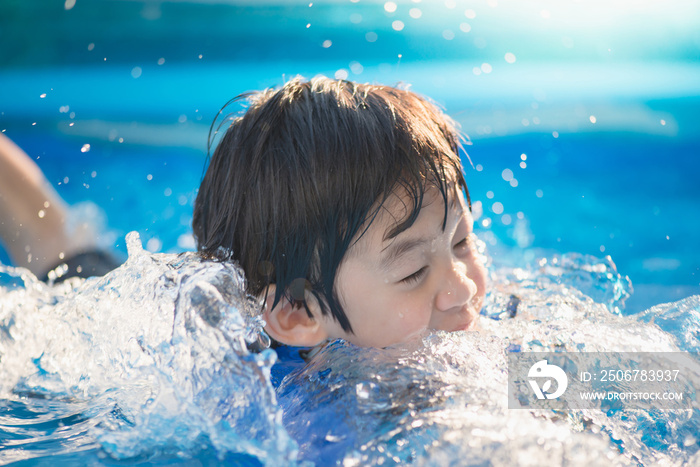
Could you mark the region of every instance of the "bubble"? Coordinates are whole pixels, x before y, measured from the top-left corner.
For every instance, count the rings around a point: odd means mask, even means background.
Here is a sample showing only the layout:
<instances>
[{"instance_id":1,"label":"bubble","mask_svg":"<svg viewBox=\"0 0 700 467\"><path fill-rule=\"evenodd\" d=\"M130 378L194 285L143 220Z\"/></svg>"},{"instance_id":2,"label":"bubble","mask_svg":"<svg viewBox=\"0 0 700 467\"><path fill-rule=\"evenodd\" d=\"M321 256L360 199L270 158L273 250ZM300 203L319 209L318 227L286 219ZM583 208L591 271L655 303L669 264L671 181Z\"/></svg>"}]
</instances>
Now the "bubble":
<instances>
[{"instance_id":1,"label":"bubble","mask_svg":"<svg viewBox=\"0 0 700 467\"><path fill-rule=\"evenodd\" d=\"M661 119L660 122L662 126L665 126L666 125L666 121L663 119Z\"/></svg>"},{"instance_id":2,"label":"bubble","mask_svg":"<svg viewBox=\"0 0 700 467\"><path fill-rule=\"evenodd\" d=\"M344 69L340 69L336 71L334 75L335 79L337 79L344 80L348 78L348 70Z\"/></svg>"},{"instance_id":3,"label":"bubble","mask_svg":"<svg viewBox=\"0 0 700 467\"><path fill-rule=\"evenodd\" d=\"M466 23L461 23L459 27L461 31L467 33L471 31L471 27L470 24Z\"/></svg>"},{"instance_id":4,"label":"bubble","mask_svg":"<svg viewBox=\"0 0 700 467\"><path fill-rule=\"evenodd\" d=\"M464 13L465 16L470 19L474 19L476 16L476 12L472 9L466 9Z\"/></svg>"},{"instance_id":5,"label":"bubble","mask_svg":"<svg viewBox=\"0 0 700 467\"><path fill-rule=\"evenodd\" d=\"M90 144L84 144L81 149L82 154L83 153L87 153L86 152L90 151Z\"/></svg>"},{"instance_id":6,"label":"bubble","mask_svg":"<svg viewBox=\"0 0 700 467\"><path fill-rule=\"evenodd\" d=\"M522 153L520 157L522 161L528 160L527 159L527 155L524 153Z\"/></svg>"},{"instance_id":7,"label":"bubble","mask_svg":"<svg viewBox=\"0 0 700 467\"><path fill-rule=\"evenodd\" d=\"M486 196L488 199L492 199L494 196L494 192L492 191L487 191Z\"/></svg>"},{"instance_id":8,"label":"bubble","mask_svg":"<svg viewBox=\"0 0 700 467\"><path fill-rule=\"evenodd\" d=\"M158 65L163 65L165 62L165 60L162 56L157 62Z\"/></svg>"},{"instance_id":9,"label":"bubble","mask_svg":"<svg viewBox=\"0 0 700 467\"><path fill-rule=\"evenodd\" d=\"M185 123L187 120L187 116L184 114L183 114L178 117L178 122L181 123Z\"/></svg>"},{"instance_id":10,"label":"bubble","mask_svg":"<svg viewBox=\"0 0 700 467\"><path fill-rule=\"evenodd\" d=\"M94 49L95 45L94 43L90 43L89 45L88 43L87 49L88 51L92 51Z\"/></svg>"},{"instance_id":11,"label":"bubble","mask_svg":"<svg viewBox=\"0 0 700 467\"><path fill-rule=\"evenodd\" d=\"M512 219L510 215L509 214L505 214L501 217L501 221L503 225L509 225L512 223Z\"/></svg>"},{"instance_id":12,"label":"bubble","mask_svg":"<svg viewBox=\"0 0 700 467\"><path fill-rule=\"evenodd\" d=\"M96 178L97 174L97 172L96 171L92 171L91 174L91 178Z\"/></svg>"},{"instance_id":13,"label":"bubble","mask_svg":"<svg viewBox=\"0 0 700 467\"><path fill-rule=\"evenodd\" d=\"M483 63L481 66L481 68L483 72L488 74L489 73L492 71L492 66L488 63Z\"/></svg>"},{"instance_id":14,"label":"bubble","mask_svg":"<svg viewBox=\"0 0 700 467\"><path fill-rule=\"evenodd\" d=\"M172 194L172 189L168 187L164 189L164 196L167 197L171 196Z\"/></svg>"},{"instance_id":15,"label":"bubble","mask_svg":"<svg viewBox=\"0 0 700 467\"><path fill-rule=\"evenodd\" d=\"M525 161L521 161L520 164L519 164L522 169L525 169L527 167L527 163Z\"/></svg>"},{"instance_id":16,"label":"bubble","mask_svg":"<svg viewBox=\"0 0 700 467\"><path fill-rule=\"evenodd\" d=\"M376 41L378 38L377 34L374 32L370 31L365 34L365 38L368 42L372 43Z\"/></svg>"},{"instance_id":17,"label":"bubble","mask_svg":"<svg viewBox=\"0 0 700 467\"><path fill-rule=\"evenodd\" d=\"M349 64L350 69L354 74L358 75L362 73L364 69L362 65L358 62L354 61Z\"/></svg>"},{"instance_id":18,"label":"bubble","mask_svg":"<svg viewBox=\"0 0 700 467\"><path fill-rule=\"evenodd\" d=\"M330 40L324 40L322 44L322 47L325 48L330 48L332 45L332 41Z\"/></svg>"},{"instance_id":19,"label":"bubble","mask_svg":"<svg viewBox=\"0 0 700 467\"><path fill-rule=\"evenodd\" d=\"M70 10L75 6L76 2L76 0L65 0L64 7L65 10Z\"/></svg>"},{"instance_id":20,"label":"bubble","mask_svg":"<svg viewBox=\"0 0 700 467\"><path fill-rule=\"evenodd\" d=\"M453 40L455 36L454 32L451 30L444 30L442 34L443 38L447 40Z\"/></svg>"},{"instance_id":21,"label":"bubble","mask_svg":"<svg viewBox=\"0 0 700 467\"><path fill-rule=\"evenodd\" d=\"M477 67L474 67L473 70L473 74L478 76L478 75L482 74L482 72L481 68Z\"/></svg>"},{"instance_id":22,"label":"bubble","mask_svg":"<svg viewBox=\"0 0 700 467\"><path fill-rule=\"evenodd\" d=\"M46 213L43 209L38 211L38 217L40 218L44 218L46 214Z\"/></svg>"},{"instance_id":23,"label":"bubble","mask_svg":"<svg viewBox=\"0 0 700 467\"><path fill-rule=\"evenodd\" d=\"M497 214L502 214L504 210L503 204L502 203L497 201L493 203L491 208L494 213Z\"/></svg>"},{"instance_id":24,"label":"bubble","mask_svg":"<svg viewBox=\"0 0 700 467\"><path fill-rule=\"evenodd\" d=\"M514 178L510 180L509 184L514 188L518 186L518 180Z\"/></svg>"},{"instance_id":25,"label":"bubble","mask_svg":"<svg viewBox=\"0 0 700 467\"><path fill-rule=\"evenodd\" d=\"M414 8L416 7L409 9L409 14L412 18L417 19L421 17L422 15L422 11L418 8Z\"/></svg>"},{"instance_id":26,"label":"bubble","mask_svg":"<svg viewBox=\"0 0 700 467\"><path fill-rule=\"evenodd\" d=\"M558 138L559 137L559 133L557 131L553 131L552 134L552 135L554 138Z\"/></svg>"},{"instance_id":27,"label":"bubble","mask_svg":"<svg viewBox=\"0 0 700 467\"><path fill-rule=\"evenodd\" d=\"M402 21L398 20L392 22L392 28L397 31L400 31L404 29L404 24Z\"/></svg>"},{"instance_id":28,"label":"bubble","mask_svg":"<svg viewBox=\"0 0 700 467\"><path fill-rule=\"evenodd\" d=\"M46 93L42 93L40 96L41 99L42 97L42 99L46 97L47 95Z\"/></svg>"},{"instance_id":29,"label":"bubble","mask_svg":"<svg viewBox=\"0 0 700 467\"><path fill-rule=\"evenodd\" d=\"M350 15L350 22L354 24L359 24L361 21L362 23L362 15L361 15L357 13L354 13Z\"/></svg>"},{"instance_id":30,"label":"bubble","mask_svg":"<svg viewBox=\"0 0 700 467\"><path fill-rule=\"evenodd\" d=\"M595 116L591 115L589 118L590 122L593 124L595 124L597 122L597 118Z\"/></svg>"},{"instance_id":31,"label":"bubble","mask_svg":"<svg viewBox=\"0 0 700 467\"><path fill-rule=\"evenodd\" d=\"M396 3L392 2L387 2L384 4L384 8L386 12L392 13L396 11L397 10L397 6Z\"/></svg>"},{"instance_id":32,"label":"bubble","mask_svg":"<svg viewBox=\"0 0 700 467\"><path fill-rule=\"evenodd\" d=\"M542 198L543 196L543 191L541 189L537 189L539 190L536 190L536 195L538 198Z\"/></svg>"},{"instance_id":33,"label":"bubble","mask_svg":"<svg viewBox=\"0 0 700 467\"><path fill-rule=\"evenodd\" d=\"M142 74L142 70L140 67L136 66L131 71L131 76L135 79L139 78Z\"/></svg>"},{"instance_id":34,"label":"bubble","mask_svg":"<svg viewBox=\"0 0 700 467\"><path fill-rule=\"evenodd\" d=\"M478 172L484 171L483 170L483 166L481 164L477 164L475 168Z\"/></svg>"},{"instance_id":35,"label":"bubble","mask_svg":"<svg viewBox=\"0 0 700 467\"><path fill-rule=\"evenodd\" d=\"M507 168L502 171L502 176L503 180L507 181L511 181L513 178L513 173L511 169Z\"/></svg>"}]
</instances>

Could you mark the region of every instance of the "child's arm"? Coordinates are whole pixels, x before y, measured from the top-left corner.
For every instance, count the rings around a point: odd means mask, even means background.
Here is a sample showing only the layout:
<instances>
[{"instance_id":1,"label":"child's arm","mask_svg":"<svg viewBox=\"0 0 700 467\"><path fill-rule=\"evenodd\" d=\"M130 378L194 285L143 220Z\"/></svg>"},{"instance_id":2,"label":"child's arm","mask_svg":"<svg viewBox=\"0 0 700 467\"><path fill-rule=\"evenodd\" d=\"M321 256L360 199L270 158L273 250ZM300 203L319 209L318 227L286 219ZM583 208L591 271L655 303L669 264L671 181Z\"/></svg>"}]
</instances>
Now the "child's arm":
<instances>
[{"instance_id":1,"label":"child's arm","mask_svg":"<svg viewBox=\"0 0 700 467\"><path fill-rule=\"evenodd\" d=\"M25 267L39 277L58 264L65 258L94 247L94 240L82 235L69 235L66 223L67 205L46 179L40 169L25 152L0 132L0 239L15 265Z\"/></svg>"}]
</instances>

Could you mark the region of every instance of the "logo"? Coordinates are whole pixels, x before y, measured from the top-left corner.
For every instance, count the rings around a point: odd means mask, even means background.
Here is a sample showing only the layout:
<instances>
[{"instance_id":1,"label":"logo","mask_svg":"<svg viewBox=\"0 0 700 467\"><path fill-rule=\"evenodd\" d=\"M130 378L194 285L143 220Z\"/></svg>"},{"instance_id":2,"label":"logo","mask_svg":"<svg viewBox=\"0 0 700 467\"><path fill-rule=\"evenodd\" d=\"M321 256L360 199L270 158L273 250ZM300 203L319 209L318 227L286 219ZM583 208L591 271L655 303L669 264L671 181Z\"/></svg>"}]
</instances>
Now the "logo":
<instances>
[{"instance_id":1,"label":"logo","mask_svg":"<svg viewBox=\"0 0 700 467\"><path fill-rule=\"evenodd\" d=\"M536 380L530 379L529 383L538 399L555 399L561 396L565 391L568 384L568 380L566 374L559 366L552 364L548 364L547 360L540 360L531 367L528 373L528 378L548 378L544 383L541 388ZM557 384L557 390L550 394L549 392L553 378Z\"/></svg>"}]
</instances>

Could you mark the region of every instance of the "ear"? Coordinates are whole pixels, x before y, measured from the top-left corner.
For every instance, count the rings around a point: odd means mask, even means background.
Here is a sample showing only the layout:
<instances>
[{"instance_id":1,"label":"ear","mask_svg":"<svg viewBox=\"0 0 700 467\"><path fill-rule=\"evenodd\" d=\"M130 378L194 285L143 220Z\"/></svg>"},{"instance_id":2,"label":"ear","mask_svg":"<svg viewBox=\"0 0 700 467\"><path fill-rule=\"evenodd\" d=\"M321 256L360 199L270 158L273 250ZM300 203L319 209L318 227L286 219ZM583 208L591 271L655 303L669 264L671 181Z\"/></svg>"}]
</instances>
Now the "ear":
<instances>
[{"instance_id":1,"label":"ear","mask_svg":"<svg viewBox=\"0 0 700 467\"><path fill-rule=\"evenodd\" d=\"M268 287L263 316L266 323L265 330L272 338L284 344L292 346L307 347L315 346L328 338L328 334L320 322L321 313L320 306L313 295L307 291L305 298L310 311L316 319L309 317L305 307L293 304L283 294L276 306L272 308L276 291L275 284Z\"/></svg>"}]
</instances>

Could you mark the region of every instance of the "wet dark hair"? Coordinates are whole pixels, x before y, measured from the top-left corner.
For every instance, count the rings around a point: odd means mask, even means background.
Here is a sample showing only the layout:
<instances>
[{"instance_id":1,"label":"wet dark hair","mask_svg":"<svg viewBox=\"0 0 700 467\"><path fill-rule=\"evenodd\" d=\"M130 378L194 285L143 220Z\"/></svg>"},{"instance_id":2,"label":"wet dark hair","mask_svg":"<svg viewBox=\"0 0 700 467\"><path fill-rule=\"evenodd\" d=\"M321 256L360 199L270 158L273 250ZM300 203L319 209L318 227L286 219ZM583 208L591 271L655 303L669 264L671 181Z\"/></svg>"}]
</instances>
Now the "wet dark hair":
<instances>
[{"instance_id":1,"label":"wet dark hair","mask_svg":"<svg viewBox=\"0 0 700 467\"><path fill-rule=\"evenodd\" d=\"M409 90L318 77L307 82L297 77L278 89L239 96L236 100L248 99L250 105L243 115L233 118L212 156L195 201L193 228L199 251L215 256L222 246L239 262L247 277L249 294L260 295L271 284L277 285L273 308L283 296L310 312L304 298L309 290L317 300L324 315L330 314L346 332L352 332L352 327L340 304L334 287L337 271L349 248L366 230L391 194L402 188L409 197L406 214L385 237L392 238L411 226L419 214L425 191L432 186L438 187L444 202L446 219L449 200L461 189L468 195L459 154L461 143L453 122L431 103Z\"/></svg>"}]
</instances>

